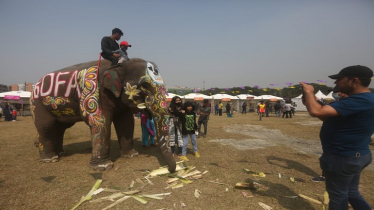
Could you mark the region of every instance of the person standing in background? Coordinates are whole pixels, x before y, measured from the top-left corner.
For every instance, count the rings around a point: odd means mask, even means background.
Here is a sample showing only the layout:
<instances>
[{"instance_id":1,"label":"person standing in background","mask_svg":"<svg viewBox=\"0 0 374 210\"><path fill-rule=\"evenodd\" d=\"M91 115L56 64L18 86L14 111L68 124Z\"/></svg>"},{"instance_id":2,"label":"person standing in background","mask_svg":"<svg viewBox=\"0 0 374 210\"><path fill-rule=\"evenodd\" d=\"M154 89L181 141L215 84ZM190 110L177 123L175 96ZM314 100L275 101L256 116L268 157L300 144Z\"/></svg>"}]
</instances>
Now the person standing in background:
<instances>
[{"instance_id":1,"label":"person standing in background","mask_svg":"<svg viewBox=\"0 0 374 210\"><path fill-rule=\"evenodd\" d=\"M246 110L247 104L246 102L243 102L242 107L242 114L246 114Z\"/></svg>"},{"instance_id":2,"label":"person standing in background","mask_svg":"<svg viewBox=\"0 0 374 210\"><path fill-rule=\"evenodd\" d=\"M180 97L178 96L174 96L170 104L169 109L170 113L169 122L169 127L168 125L169 131L169 142L171 149L173 155L176 156L176 155L181 156L183 144L182 133L182 122L180 118L180 115L182 111L182 101ZM177 147L177 152L176 150Z\"/></svg>"},{"instance_id":3,"label":"person standing in background","mask_svg":"<svg viewBox=\"0 0 374 210\"><path fill-rule=\"evenodd\" d=\"M153 119L148 119L145 114L142 113L141 115L141 119L142 137L142 143L144 148L146 149L148 146L148 140L150 140L151 144L151 146L156 147L158 146L155 143L154 139L156 135L156 131L154 126L154 122Z\"/></svg>"},{"instance_id":4,"label":"person standing in background","mask_svg":"<svg viewBox=\"0 0 374 210\"><path fill-rule=\"evenodd\" d=\"M211 107L209 107L209 103L207 99L204 99L203 104L203 105L198 112L199 116L198 121L198 137L202 136L201 135L201 126L203 123L204 127L204 131L203 138L206 138L208 125L209 116L211 112Z\"/></svg>"},{"instance_id":5,"label":"person standing in background","mask_svg":"<svg viewBox=\"0 0 374 210\"><path fill-rule=\"evenodd\" d=\"M231 113L231 106L229 101L226 105L226 111L228 117Z\"/></svg>"},{"instance_id":6,"label":"person standing in background","mask_svg":"<svg viewBox=\"0 0 374 210\"><path fill-rule=\"evenodd\" d=\"M222 116L223 106L222 101L219 101L219 116Z\"/></svg>"}]
</instances>

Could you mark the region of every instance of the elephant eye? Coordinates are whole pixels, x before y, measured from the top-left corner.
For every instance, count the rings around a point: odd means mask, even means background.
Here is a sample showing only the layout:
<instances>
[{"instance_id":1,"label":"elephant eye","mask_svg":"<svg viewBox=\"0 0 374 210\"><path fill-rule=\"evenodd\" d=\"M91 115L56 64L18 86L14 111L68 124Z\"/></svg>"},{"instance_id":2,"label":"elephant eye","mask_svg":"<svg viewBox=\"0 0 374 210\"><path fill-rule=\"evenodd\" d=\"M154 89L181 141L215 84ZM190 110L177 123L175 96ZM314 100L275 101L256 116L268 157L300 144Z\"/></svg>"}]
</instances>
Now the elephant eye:
<instances>
[{"instance_id":1,"label":"elephant eye","mask_svg":"<svg viewBox=\"0 0 374 210\"><path fill-rule=\"evenodd\" d=\"M158 75L158 69L153 67L154 66L148 66L148 69L154 73L154 75Z\"/></svg>"}]
</instances>

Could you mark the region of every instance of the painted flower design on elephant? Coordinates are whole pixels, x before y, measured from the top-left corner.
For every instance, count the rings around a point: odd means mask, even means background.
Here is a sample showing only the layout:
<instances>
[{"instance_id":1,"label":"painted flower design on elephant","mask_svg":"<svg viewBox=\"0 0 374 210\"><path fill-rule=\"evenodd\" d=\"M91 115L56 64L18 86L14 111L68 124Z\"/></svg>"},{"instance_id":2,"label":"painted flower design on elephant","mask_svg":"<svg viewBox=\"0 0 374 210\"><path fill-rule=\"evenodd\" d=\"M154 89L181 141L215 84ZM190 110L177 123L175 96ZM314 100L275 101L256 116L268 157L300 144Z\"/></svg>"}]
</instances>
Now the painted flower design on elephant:
<instances>
[{"instance_id":1,"label":"painted flower design on elephant","mask_svg":"<svg viewBox=\"0 0 374 210\"><path fill-rule=\"evenodd\" d=\"M168 107L167 106L167 101L162 101L161 103L161 107L164 108Z\"/></svg>"},{"instance_id":2,"label":"painted flower design on elephant","mask_svg":"<svg viewBox=\"0 0 374 210\"><path fill-rule=\"evenodd\" d=\"M159 90L162 94L163 95L167 94L166 93L165 87L166 86L162 85L160 87L159 85Z\"/></svg>"},{"instance_id":3,"label":"painted flower design on elephant","mask_svg":"<svg viewBox=\"0 0 374 210\"><path fill-rule=\"evenodd\" d=\"M80 100L80 107L82 111L83 116L88 116L88 120L89 124L92 128L91 133L93 137L93 148L95 156L100 157L100 136L104 129L106 130L104 126L105 122L105 117L101 115L101 108L98 103L99 99L99 89L96 78L97 74L97 67L90 67L79 72L78 79L80 88L82 88L82 94Z\"/></svg>"},{"instance_id":4,"label":"painted flower design on elephant","mask_svg":"<svg viewBox=\"0 0 374 210\"><path fill-rule=\"evenodd\" d=\"M133 100L133 97L136 96L140 96L137 94L141 91L137 89L137 85L132 86L130 85L132 84L128 83L127 82L126 87L123 88L126 90L125 94L128 95L129 95L129 99Z\"/></svg>"},{"instance_id":5,"label":"painted flower design on elephant","mask_svg":"<svg viewBox=\"0 0 374 210\"><path fill-rule=\"evenodd\" d=\"M64 105L71 102L70 101L68 98L62 97L55 97L47 96L43 99L42 103L45 105L51 105L53 109L57 109L58 107L58 105Z\"/></svg>"}]
</instances>

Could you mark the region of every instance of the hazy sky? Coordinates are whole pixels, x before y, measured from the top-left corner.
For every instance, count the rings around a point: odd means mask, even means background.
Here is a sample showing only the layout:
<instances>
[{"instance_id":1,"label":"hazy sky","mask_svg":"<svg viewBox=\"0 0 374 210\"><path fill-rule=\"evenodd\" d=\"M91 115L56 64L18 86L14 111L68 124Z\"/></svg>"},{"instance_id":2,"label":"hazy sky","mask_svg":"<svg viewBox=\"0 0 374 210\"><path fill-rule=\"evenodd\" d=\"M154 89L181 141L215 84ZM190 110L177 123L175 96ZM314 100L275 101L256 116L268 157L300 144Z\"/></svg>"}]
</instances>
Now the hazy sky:
<instances>
[{"instance_id":1,"label":"hazy sky","mask_svg":"<svg viewBox=\"0 0 374 210\"><path fill-rule=\"evenodd\" d=\"M101 37L111 35L111 30L117 26L125 33L120 41L127 40L132 46L128 51L130 58L142 58L156 63L167 87L180 86L197 87L204 88L221 87L258 86L264 88L276 83L280 87L284 87L287 82L305 81L318 83L318 80L326 80L328 86L333 86L333 81L326 76L339 72L343 67L360 64L374 69L374 0L288 0L226 1L214 0L209 1L141 0L126 1L66 0L0 0L0 84L17 84L27 82L35 83L46 73L76 64L99 59Z\"/></svg>"}]
</instances>

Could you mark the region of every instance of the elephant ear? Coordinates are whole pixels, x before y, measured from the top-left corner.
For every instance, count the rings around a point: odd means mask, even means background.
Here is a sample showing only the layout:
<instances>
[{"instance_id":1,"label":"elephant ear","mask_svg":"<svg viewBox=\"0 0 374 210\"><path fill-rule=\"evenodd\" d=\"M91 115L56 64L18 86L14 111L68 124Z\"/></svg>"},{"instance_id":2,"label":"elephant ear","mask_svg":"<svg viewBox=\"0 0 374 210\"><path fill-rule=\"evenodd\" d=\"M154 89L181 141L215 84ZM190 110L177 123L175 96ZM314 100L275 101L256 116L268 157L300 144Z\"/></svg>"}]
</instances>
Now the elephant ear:
<instances>
[{"instance_id":1,"label":"elephant ear","mask_svg":"<svg viewBox=\"0 0 374 210\"><path fill-rule=\"evenodd\" d=\"M115 96L117 98L120 96L122 88L122 84L117 72L114 70L108 70L104 72L103 81L103 87L110 90Z\"/></svg>"}]
</instances>

